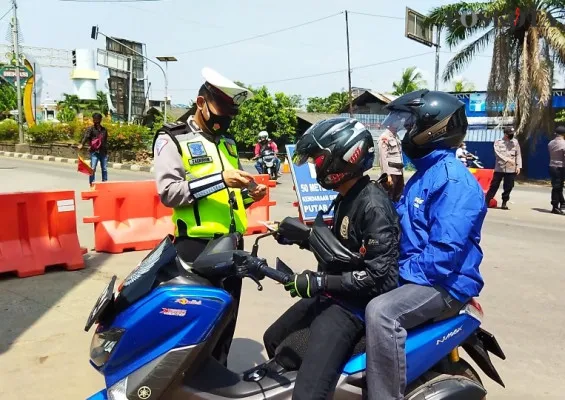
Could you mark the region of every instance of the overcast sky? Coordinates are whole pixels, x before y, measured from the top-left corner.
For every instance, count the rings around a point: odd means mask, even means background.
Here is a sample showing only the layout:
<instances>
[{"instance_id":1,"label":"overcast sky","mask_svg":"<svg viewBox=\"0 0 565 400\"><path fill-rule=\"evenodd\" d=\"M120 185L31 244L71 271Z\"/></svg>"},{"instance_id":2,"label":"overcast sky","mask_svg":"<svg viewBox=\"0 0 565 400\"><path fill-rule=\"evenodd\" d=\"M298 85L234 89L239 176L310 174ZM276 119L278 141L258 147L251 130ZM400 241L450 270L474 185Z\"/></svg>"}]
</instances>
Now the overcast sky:
<instances>
[{"instance_id":1,"label":"overcast sky","mask_svg":"<svg viewBox=\"0 0 565 400\"><path fill-rule=\"evenodd\" d=\"M281 2L256 0L221 1L167 0L111 3L51 0L19 0L19 16L24 45L68 49L105 47L105 40L101 37L96 41L90 39L90 27L98 24L102 33L145 43L149 57L172 55L180 60L169 65L169 91L173 103L189 103L202 82L200 71L206 65L230 78L254 85L265 84L272 91L282 91L307 97L324 95L347 88L345 22L343 10L349 9L352 79L353 86L369 87L378 91L391 91L392 82L400 77L403 68L414 66L420 68L431 89L434 81L434 49L405 38L405 6L425 13L433 7L451 2L440 0L392 1L388 0L286 0ZM62 92L73 92L68 69L43 68L43 97L58 98ZM491 57L489 48L462 73L462 77L474 83L477 89L484 89L487 83ZM161 72L154 66L150 66L151 98L161 98L164 94L164 82ZM219 45L324 18L328 18L296 28L226 46ZM441 72L455 50L443 47L440 59ZM0 0L0 16L10 8L10 0ZM9 16L0 21L2 31L8 31ZM441 83L440 88L449 90L453 85ZM382 15L379 17L355 14L354 12ZM104 84L100 79L97 89L104 89ZM293 79L318 74L309 78ZM355 67L378 64L363 68Z\"/></svg>"}]
</instances>

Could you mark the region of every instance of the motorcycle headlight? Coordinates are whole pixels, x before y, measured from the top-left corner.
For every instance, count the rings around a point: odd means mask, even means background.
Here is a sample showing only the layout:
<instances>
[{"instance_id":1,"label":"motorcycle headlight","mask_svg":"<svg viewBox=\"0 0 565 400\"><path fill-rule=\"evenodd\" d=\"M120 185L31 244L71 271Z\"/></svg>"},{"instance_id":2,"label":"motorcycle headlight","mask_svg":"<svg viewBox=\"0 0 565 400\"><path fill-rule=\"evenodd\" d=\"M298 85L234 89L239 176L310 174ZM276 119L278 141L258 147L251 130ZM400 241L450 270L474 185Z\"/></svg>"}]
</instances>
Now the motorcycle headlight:
<instances>
[{"instance_id":1,"label":"motorcycle headlight","mask_svg":"<svg viewBox=\"0 0 565 400\"><path fill-rule=\"evenodd\" d=\"M112 328L112 329L94 334L91 342L90 351L90 356L91 362L99 368L105 364L109 358L115 346L121 338L126 329L119 328Z\"/></svg>"},{"instance_id":2,"label":"motorcycle headlight","mask_svg":"<svg viewBox=\"0 0 565 400\"><path fill-rule=\"evenodd\" d=\"M107 390L108 400L128 400L127 395L127 377L118 382L112 386Z\"/></svg>"}]
</instances>

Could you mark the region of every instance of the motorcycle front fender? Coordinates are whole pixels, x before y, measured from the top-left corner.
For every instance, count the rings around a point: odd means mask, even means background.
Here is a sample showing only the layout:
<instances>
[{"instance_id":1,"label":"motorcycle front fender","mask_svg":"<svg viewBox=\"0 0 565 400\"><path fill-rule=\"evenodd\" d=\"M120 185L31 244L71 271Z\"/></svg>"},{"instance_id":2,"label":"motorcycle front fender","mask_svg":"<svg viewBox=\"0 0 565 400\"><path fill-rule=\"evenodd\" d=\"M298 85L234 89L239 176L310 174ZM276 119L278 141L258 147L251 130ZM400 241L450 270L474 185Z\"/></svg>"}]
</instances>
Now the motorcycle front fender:
<instances>
[{"instance_id":1,"label":"motorcycle front fender","mask_svg":"<svg viewBox=\"0 0 565 400\"><path fill-rule=\"evenodd\" d=\"M108 400L107 393L107 392L105 389L100 391L86 399L87 400Z\"/></svg>"}]
</instances>

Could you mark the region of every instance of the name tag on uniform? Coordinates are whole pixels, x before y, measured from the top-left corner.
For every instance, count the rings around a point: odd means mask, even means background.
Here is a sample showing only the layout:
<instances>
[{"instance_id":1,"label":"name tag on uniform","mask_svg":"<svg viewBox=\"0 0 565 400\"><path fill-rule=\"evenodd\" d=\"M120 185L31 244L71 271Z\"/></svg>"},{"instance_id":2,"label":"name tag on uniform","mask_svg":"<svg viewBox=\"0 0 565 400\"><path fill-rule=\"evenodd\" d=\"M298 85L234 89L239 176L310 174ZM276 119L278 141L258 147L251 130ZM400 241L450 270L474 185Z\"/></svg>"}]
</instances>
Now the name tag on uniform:
<instances>
[{"instance_id":1,"label":"name tag on uniform","mask_svg":"<svg viewBox=\"0 0 565 400\"><path fill-rule=\"evenodd\" d=\"M212 157L206 156L202 157L197 157L193 158L188 161L190 165L198 165L208 163L214 162L213 161Z\"/></svg>"}]
</instances>

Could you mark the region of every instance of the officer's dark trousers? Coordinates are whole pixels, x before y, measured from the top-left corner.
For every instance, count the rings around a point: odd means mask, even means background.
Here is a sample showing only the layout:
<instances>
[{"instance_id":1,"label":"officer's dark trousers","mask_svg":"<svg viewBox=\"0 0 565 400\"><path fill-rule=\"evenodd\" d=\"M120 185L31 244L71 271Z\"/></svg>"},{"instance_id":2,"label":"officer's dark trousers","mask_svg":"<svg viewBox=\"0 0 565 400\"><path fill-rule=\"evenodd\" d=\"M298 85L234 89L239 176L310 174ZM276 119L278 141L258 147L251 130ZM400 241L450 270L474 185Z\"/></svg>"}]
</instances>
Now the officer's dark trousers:
<instances>
[{"instance_id":1,"label":"officer's dark trousers","mask_svg":"<svg viewBox=\"0 0 565 400\"><path fill-rule=\"evenodd\" d=\"M228 353L232 342L235 330L241 294L242 282L241 278L233 277L223 280L223 288L234 298L235 311L235 315L233 320L226 328L217 345L212 354L212 356L225 366L227 366ZM193 262L204 249L209 240L187 238L185 237L177 237L174 242L178 254L181 259L186 262ZM240 245L240 249L243 249L243 240Z\"/></svg>"},{"instance_id":2,"label":"officer's dark trousers","mask_svg":"<svg viewBox=\"0 0 565 400\"><path fill-rule=\"evenodd\" d=\"M550 174L552 187L551 198L551 202L552 206L557 208L565 206L565 201L563 191L564 191L565 173L565 167L550 167Z\"/></svg>"},{"instance_id":3,"label":"officer's dark trousers","mask_svg":"<svg viewBox=\"0 0 565 400\"><path fill-rule=\"evenodd\" d=\"M302 355L302 360L296 380L292 400L326 400L328 396L335 388L343 367L349 358L357 342L364 333L364 324L353 314L325 297L318 296L311 299L301 299L291 307L272 325L268 328L263 337L266 350L270 358L274 357L276 348L292 332L310 326L310 335L306 353Z\"/></svg>"},{"instance_id":4,"label":"officer's dark trousers","mask_svg":"<svg viewBox=\"0 0 565 400\"><path fill-rule=\"evenodd\" d=\"M486 195L486 203L488 204L495 195L499 188L502 181L503 181L503 189L502 198L503 202L507 202L510 198L510 194L514 186L516 175L515 173L494 172L494 176L489 189Z\"/></svg>"}]
</instances>

